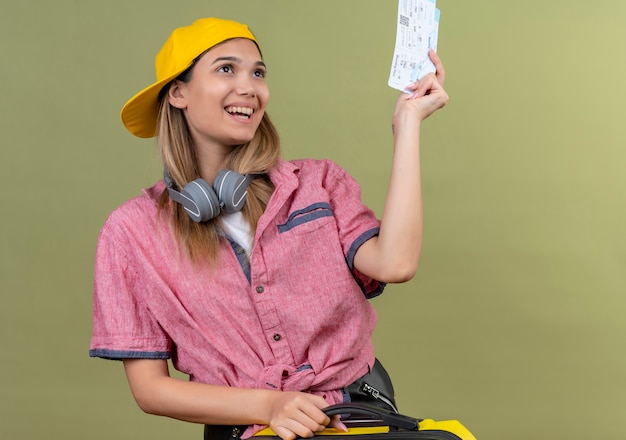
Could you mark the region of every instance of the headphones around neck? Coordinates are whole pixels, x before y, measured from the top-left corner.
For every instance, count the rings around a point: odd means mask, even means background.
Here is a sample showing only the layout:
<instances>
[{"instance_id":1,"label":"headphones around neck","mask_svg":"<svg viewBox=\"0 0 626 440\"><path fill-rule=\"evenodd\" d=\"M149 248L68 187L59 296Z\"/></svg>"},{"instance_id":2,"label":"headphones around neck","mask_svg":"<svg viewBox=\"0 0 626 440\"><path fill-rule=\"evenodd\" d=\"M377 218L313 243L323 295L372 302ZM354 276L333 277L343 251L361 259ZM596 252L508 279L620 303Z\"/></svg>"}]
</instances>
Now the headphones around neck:
<instances>
[{"instance_id":1,"label":"headphones around neck","mask_svg":"<svg viewBox=\"0 0 626 440\"><path fill-rule=\"evenodd\" d=\"M205 180L200 178L186 184L180 192L176 190L176 185L165 170L164 178L170 198L183 206L190 218L196 222L205 222L216 217L222 212L231 213L241 210L244 206L248 187L253 177L252 175L243 175L231 170L221 170L216 176L212 187Z\"/></svg>"}]
</instances>

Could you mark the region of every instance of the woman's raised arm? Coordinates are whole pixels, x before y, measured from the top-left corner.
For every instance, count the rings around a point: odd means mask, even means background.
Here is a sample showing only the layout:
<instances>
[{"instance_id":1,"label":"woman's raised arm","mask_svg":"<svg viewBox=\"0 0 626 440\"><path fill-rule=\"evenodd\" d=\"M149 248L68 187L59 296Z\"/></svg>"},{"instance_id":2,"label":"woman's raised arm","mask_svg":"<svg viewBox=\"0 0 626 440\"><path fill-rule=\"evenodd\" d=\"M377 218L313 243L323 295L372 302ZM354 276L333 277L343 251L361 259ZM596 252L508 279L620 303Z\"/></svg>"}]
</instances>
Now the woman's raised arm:
<instances>
[{"instance_id":1,"label":"woman's raised arm","mask_svg":"<svg viewBox=\"0 0 626 440\"><path fill-rule=\"evenodd\" d=\"M433 50L429 55L437 68L437 72L426 76L416 83L409 86L411 94L403 93L398 97L393 116L393 127L394 150L391 175L386 198L379 235L369 240L360 247L355 256L354 265L361 272L377 280L390 283L405 282L412 278L417 270L422 244L422 198L420 164L420 131L422 121L448 103L448 96L442 85L445 78L445 72L441 61Z\"/></svg>"}]
</instances>

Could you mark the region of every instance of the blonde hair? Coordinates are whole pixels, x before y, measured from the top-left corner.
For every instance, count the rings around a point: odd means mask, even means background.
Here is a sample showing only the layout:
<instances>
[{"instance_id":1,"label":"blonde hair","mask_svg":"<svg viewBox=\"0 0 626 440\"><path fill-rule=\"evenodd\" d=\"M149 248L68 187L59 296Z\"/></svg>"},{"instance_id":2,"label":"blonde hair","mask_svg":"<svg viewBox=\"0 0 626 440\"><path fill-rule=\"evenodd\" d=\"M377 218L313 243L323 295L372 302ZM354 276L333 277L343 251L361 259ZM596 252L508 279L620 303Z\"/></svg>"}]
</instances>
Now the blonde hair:
<instances>
[{"instance_id":1,"label":"blonde hair","mask_svg":"<svg viewBox=\"0 0 626 440\"><path fill-rule=\"evenodd\" d=\"M242 210L243 217L251 227L251 234L254 238L257 222L263 213L274 190L273 185L266 174L280 159L280 142L278 133L268 115L264 115L252 141L234 147L228 158L227 167L241 174L256 174L262 176L252 180L247 191L246 202ZM187 123L182 110L172 106L165 93L161 96L158 123L158 144L163 163L169 175L179 188L196 179L201 178L195 150ZM197 223L188 216L182 205L171 201L168 192L164 189L159 201L159 210L161 214L170 213L171 224L175 236L193 262L205 261L211 264L215 263L219 255L219 216L204 223ZM166 85L164 92L170 87Z\"/></svg>"}]
</instances>

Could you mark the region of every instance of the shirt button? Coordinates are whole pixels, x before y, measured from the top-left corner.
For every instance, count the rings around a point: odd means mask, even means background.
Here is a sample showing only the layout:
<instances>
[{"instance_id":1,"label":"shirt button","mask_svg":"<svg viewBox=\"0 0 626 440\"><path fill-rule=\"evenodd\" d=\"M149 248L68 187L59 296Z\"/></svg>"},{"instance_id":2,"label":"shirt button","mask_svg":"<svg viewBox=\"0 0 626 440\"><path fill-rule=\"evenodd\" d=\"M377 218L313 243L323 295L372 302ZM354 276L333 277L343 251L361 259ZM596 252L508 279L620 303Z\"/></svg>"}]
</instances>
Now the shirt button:
<instances>
[{"instance_id":1,"label":"shirt button","mask_svg":"<svg viewBox=\"0 0 626 440\"><path fill-rule=\"evenodd\" d=\"M273 338L276 341L280 341L281 339L281 335L279 334L275 334L274 333Z\"/></svg>"},{"instance_id":2,"label":"shirt button","mask_svg":"<svg viewBox=\"0 0 626 440\"><path fill-rule=\"evenodd\" d=\"M244 253L244 249L241 247L237 247L236 249L236 253L239 255L243 254Z\"/></svg>"},{"instance_id":3,"label":"shirt button","mask_svg":"<svg viewBox=\"0 0 626 440\"><path fill-rule=\"evenodd\" d=\"M264 292L264 287L262 286L257 286L256 288L256 292L259 293L259 294Z\"/></svg>"}]
</instances>

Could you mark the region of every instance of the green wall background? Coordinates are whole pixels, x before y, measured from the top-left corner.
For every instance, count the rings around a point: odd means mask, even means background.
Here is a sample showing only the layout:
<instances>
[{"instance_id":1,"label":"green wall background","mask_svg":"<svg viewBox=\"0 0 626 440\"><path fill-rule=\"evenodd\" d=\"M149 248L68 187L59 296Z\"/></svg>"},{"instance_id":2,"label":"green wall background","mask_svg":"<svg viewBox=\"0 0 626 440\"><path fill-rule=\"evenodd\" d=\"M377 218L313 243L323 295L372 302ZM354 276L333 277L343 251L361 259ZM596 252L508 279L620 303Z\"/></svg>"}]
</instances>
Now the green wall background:
<instances>
[{"instance_id":1,"label":"green wall background","mask_svg":"<svg viewBox=\"0 0 626 440\"><path fill-rule=\"evenodd\" d=\"M423 140L425 243L418 277L404 285L392 285L374 303L381 317L375 340L379 356L393 375L401 410L416 417L459 418L481 439L550 439L626 438L623 419L626 408L625 296L626 286L625 130L623 104L626 93L626 3L606 0L438 1L442 13L439 49L448 73L449 106L425 122ZM201 16L216 15L249 23L262 41L273 95L269 110L283 137L285 157L330 157L346 167L363 185L364 199L380 214L391 158L390 119L396 92L386 86L395 36L396 0L238 1L183 1L143 0L71 1L2 1L0 17L0 111L2 200L0 270L0 437L7 439L132 439L201 438L200 427L140 413L128 391L121 364L88 358L94 245L101 225L111 210L161 175L153 141L132 138L120 124L118 112L125 100L153 79L153 57L171 30Z\"/></svg>"}]
</instances>

